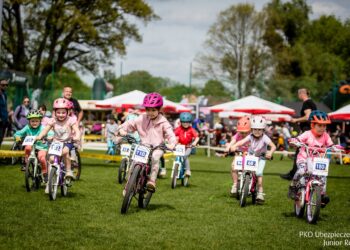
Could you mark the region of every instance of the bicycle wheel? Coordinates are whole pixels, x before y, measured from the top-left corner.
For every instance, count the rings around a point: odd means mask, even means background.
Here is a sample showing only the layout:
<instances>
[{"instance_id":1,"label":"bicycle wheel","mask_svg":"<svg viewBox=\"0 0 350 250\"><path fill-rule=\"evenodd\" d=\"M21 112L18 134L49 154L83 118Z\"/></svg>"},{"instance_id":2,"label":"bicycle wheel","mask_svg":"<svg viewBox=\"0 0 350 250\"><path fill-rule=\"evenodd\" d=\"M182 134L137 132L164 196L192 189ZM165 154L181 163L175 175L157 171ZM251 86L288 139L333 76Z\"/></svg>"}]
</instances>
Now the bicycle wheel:
<instances>
[{"instance_id":1,"label":"bicycle wheel","mask_svg":"<svg viewBox=\"0 0 350 250\"><path fill-rule=\"evenodd\" d=\"M25 184L27 192L30 192L31 190L36 188L36 183L34 173L34 163L32 161L28 161L26 164L25 169Z\"/></svg>"},{"instance_id":2,"label":"bicycle wheel","mask_svg":"<svg viewBox=\"0 0 350 250\"><path fill-rule=\"evenodd\" d=\"M61 187L61 195L65 197L68 195L68 187L66 183L66 181L64 181L63 185Z\"/></svg>"},{"instance_id":3,"label":"bicycle wheel","mask_svg":"<svg viewBox=\"0 0 350 250\"><path fill-rule=\"evenodd\" d=\"M177 183L177 179L179 168L179 164L175 164L174 167L172 179L171 184L171 188L174 189L176 187Z\"/></svg>"},{"instance_id":4,"label":"bicycle wheel","mask_svg":"<svg viewBox=\"0 0 350 250\"><path fill-rule=\"evenodd\" d=\"M50 200L56 200L57 192L59 181L59 176L57 174L57 167L55 166L51 166L51 168L49 176L49 183L48 181L49 189L49 196Z\"/></svg>"},{"instance_id":5,"label":"bicycle wheel","mask_svg":"<svg viewBox=\"0 0 350 250\"><path fill-rule=\"evenodd\" d=\"M139 165L135 165L132 172L131 177L130 177L126 186L126 193L124 197L121 209L121 213L124 214L126 213L131 203L131 201L134 196L137 192L137 180L139 177L141 166Z\"/></svg>"},{"instance_id":6,"label":"bicycle wheel","mask_svg":"<svg viewBox=\"0 0 350 250\"><path fill-rule=\"evenodd\" d=\"M301 218L303 217L305 209L305 189L303 188L301 188L297 191L294 203L294 210L296 217Z\"/></svg>"},{"instance_id":7,"label":"bicycle wheel","mask_svg":"<svg viewBox=\"0 0 350 250\"><path fill-rule=\"evenodd\" d=\"M80 179L82 166L81 163L81 157L79 151L74 152L76 153L76 161L73 161L72 164L73 174L75 178L76 181Z\"/></svg>"},{"instance_id":8,"label":"bicycle wheel","mask_svg":"<svg viewBox=\"0 0 350 250\"><path fill-rule=\"evenodd\" d=\"M315 224L317 221L319 217L321 204L321 187L317 185L315 186L313 186L310 190L310 198L307 204L307 221L311 224Z\"/></svg>"},{"instance_id":9,"label":"bicycle wheel","mask_svg":"<svg viewBox=\"0 0 350 250\"><path fill-rule=\"evenodd\" d=\"M14 142L12 146L11 147L11 151L17 151L21 150L21 148L19 144L20 143ZM20 158L18 157L11 157L11 165L15 165L16 163L20 162Z\"/></svg>"},{"instance_id":10,"label":"bicycle wheel","mask_svg":"<svg viewBox=\"0 0 350 250\"><path fill-rule=\"evenodd\" d=\"M249 175L246 175L244 181L241 192L240 193L240 206L243 207L246 205L246 199L249 193L250 177Z\"/></svg>"},{"instance_id":11,"label":"bicycle wheel","mask_svg":"<svg viewBox=\"0 0 350 250\"><path fill-rule=\"evenodd\" d=\"M148 205L150 201L153 194L153 192L150 192L146 190L146 191L139 194L138 206L141 208L147 208Z\"/></svg>"},{"instance_id":12,"label":"bicycle wheel","mask_svg":"<svg viewBox=\"0 0 350 250\"><path fill-rule=\"evenodd\" d=\"M126 175L127 163L128 163L126 158L123 158L120 164L118 171L118 183L121 184L125 181Z\"/></svg>"},{"instance_id":13,"label":"bicycle wheel","mask_svg":"<svg viewBox=\"0 0 350 250\"><path fill-rule=\"evenodd\" d=\"M239 200L240 198L240 185L241 179L239 176L237 183L237 192L236 199Z\"/></svg>"}]
</instances>

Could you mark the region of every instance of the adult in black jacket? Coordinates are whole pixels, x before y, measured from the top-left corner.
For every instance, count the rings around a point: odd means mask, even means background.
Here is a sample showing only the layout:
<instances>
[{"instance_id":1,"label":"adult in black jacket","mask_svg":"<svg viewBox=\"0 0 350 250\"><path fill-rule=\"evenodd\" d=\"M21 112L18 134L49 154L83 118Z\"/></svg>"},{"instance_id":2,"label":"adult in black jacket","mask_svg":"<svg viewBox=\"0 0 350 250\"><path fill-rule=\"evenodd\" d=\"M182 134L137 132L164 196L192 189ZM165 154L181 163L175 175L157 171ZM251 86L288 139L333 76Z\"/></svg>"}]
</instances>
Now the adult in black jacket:
<instances>
[{"instance_id":1,"label":"adult in black jacket","mask_svg":"<svg viewBox=\"0 0 350 250\"><path fill-rule=\"evenodd\" d=\"M317 109L316 105L312 100L310 97L310 93L309 92L306 88L303 88L298 90L298 97L303 103L300 113L300 117L298 118L293 118L290 123L299 123L300 130L300 134L301 133L311 129L310 124L308 121L309 116L312 111ZM289 180L291 180L297 170L296 160L298 152L299 154L299 149L297 149L295 153L294 161L293 164L293 168L286 174L282 174L281 177L282 178Z\"/></svg>"}]
</instances>

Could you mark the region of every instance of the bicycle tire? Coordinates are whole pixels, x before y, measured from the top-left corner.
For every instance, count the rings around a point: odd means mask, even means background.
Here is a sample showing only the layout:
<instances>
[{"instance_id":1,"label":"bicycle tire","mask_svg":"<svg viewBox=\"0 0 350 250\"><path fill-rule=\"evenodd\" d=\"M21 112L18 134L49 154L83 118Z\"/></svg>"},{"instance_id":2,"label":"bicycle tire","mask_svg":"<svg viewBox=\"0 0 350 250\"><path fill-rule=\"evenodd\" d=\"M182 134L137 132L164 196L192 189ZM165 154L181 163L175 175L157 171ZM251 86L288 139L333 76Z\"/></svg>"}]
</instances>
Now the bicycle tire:
<instances>
[{"instance_id":1,"label":"bicycle tire","mask_svg":"<svg viewBox=\"0 0 350 250\"><path fill-rule=\"evenodd\" d=\"M310 189L310 199L306 205L307 205L306 210L307 208L307 216L306 216L308 223L312 224L316 224L319 217L321 205L321 188L318 184ZM314 212L313 210L314 207Z\"/></svg>"},{"instance_id":2,"label":"bicycle tire","mask_svg":"<svg viewBox=\"0 0 350 250\"><path fill-rule=\"evenodd\" d=\"M33 189L35 189L35 185L34 168L34 164L33 162L28 160L25 167L25 183L26 191L29 192Z\"/></svg>"},{"instance_id":3,"label":"bicycle tire","mask_svg":"<svg viewBox=\"0 0 350 250\"><path fill-rule=\"evenodd\" d=\"M61 187L61 194L64 198L65 197L68 195L68 187L66 183L65 184L65 180L63 184Z\"/></svg>"},{"instance_id":4,"label":"bicycle tire","mask_svg":"<svg viewBox=\"0 0 350 250\"><path fill-rule=\"evenodd\" d=\"M146 191L139 194L139 197L138 204L140 208L147 208L148 205L150 201L153 194L153 192L150 192L146 190Z\"/></svg>"},{"instance_id":5,"label":"bicycle tire","mask_svg":"<svg viewBox=\"0 0 350 250\"><path fill-rule=\"evenodd\" d=\"M118 183L121 184L125 181L126 177L127 161L127 159L125 158L123 158L120 164L118 171Z\"/></svg>"},{"instance_id":6,"label":"bicycle tire","mask_svg":"<svg viewBox=\"0 0 350 250\"><path fill-rule=\"evenodd\" d=\"M57 168L55 166L51 166L48 183L49 187L49 196L50 200L56 200L57 194L58 185L59 177L57 174Z\"/></svg>"},{"instance_id":7,"label":"bicycle tire","mask_svg":"<svg viewBox=\"0 0 350 250\"><path fill-rule=\"evenodd\" d=\"M82 168L81 161L81 157L79 151L76 150L76 161L72 162L73 170L73 174L75 177L75 179L76 181L80 179Z\"/></svg>"},{"instance_id":8,"label":"bicycle tire","mask_svg":"<svg viewBox=\"0 0 350 250\"><path fill-rule=\"evenodd\" d=\"M304 200L305 194L305 189L303 188L299 188L301 189L298 189L295 200L294 201L294 211L297 218L302 218L304 214L305 208L305 204Z\"/></svg>"},{"instance_id":9,"label":"bicycle tire","mask_svg":"<svg viewBox=\"0 0 350 250\"><path fill-rule=\"evenodd\" d=\"M176 186L177 184L177 178L179 169L177 168L179 168L179 164L175 164L174 168L173 175L171 183L171 187L173 190Z\"/></svg>"},{"instance_id":10,"label":"bicycle tire","mask_svg":"<svg viewBox=\"0 0 350 250\"><path fill-rule=\"evenodd\" d=\"M123 200L121 210L121 214L125 214L127 211L131 203L132 198L133 198L137 191L137 180L138 180L141 169L141 166L137 164L133 167L133 171L130 177L126 186L126 193Z\"/></svg>"},{"instance_id":11,"label":"bicycle tire","mask_svg":"<svg viewBox=\"0 0 350 250\"><path fill-rule=\"evenodd\" d=\"M249 175L246 175L244 179L243 187L241 188L244 190L241 190L240 197L240 206L243 207L246 205L246 200L249 193L250 177Z\"/></svg>"}]
</instances>

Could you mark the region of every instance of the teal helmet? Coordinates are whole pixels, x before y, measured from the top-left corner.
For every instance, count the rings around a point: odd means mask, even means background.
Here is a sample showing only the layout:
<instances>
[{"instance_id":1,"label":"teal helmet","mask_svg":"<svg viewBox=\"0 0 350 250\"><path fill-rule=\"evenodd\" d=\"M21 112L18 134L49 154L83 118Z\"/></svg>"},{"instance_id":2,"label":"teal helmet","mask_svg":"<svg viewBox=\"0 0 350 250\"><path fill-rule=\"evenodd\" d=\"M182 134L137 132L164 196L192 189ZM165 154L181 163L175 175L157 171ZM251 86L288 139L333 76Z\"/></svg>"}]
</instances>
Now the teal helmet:
<instances>
[{"instance_id":1,"label":"teal helmet","mask_svg":"<svg viewBox=\"0 0 350 250\"><path fill-rule=\"evenodd\" d=\"M188 123L192 122L192 114L188 112L183 112L185 113L181 113L180 116L180 122L190 122Z\"/></svg>"}]
</instances>

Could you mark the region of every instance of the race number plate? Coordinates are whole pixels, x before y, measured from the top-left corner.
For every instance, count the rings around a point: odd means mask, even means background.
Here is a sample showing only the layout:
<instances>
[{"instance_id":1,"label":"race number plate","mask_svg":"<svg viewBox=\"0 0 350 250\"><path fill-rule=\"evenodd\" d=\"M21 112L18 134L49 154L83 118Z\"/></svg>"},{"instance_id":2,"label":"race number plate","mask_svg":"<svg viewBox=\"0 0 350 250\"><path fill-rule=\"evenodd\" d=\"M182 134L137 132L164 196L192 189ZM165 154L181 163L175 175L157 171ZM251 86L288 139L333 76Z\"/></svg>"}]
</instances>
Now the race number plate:
<instances>
[{"instance_id":1,"label":"race number plate","mask_svg":"<svg viewBox=\"0 0 350 250\"><path fill-rule=\"evenodd\" d=\"M329 159L325 158L314 158L312 162L312 173L313 175L324 176L328 176L329 163Z\"/></svg>"},{"instance_id":2,"label":"race number plate","mask_svg":"<svg viewBox=\"0 0 350 250\"><path fill-rule=\"evenodd\" d=\"M132 158L134 161L143 163L147 164L148 162L148 158L150 153L150 149L144 146L138 145L135 149Z\"/></svg>"},{"instance_id":3,"label":"race number plate","mask_svg":"<svg viewBox=\"0 0 350 250\"><path fill-rule=\"evenodd\" d=\"M259 158L254 156L246 156L244 160L244 170L251 171L252 171L256 172L258 168L259 160Z\"/></svg>"},{"instance_id":4,"label":"race number plate","mask_svg":"<svg viewBox=\"0 0 350 250\"><path fill-rule=\"evenodd\" d=\"M37 136L26 136L22 144L22 145L27 146L27 145L32 146L34 144L36 137Z\"/></svg>"},{"instance_id":5,"label":"race number plate","mask_svg":"<svg viewBox=\"0 0 350 250\"><path fill-rule=\"evenodd\" d=\"M121 149L121 155L124 156L130 156L131 150L131 145L129 144L122 144Z\"/></svg>"},{"instance_id":6,"label":"race number plate","mask_svg":"<svg viewBox=\"0 0 350 250\"><path fill-rule=\"evenodd\" d=\"M177 156L184 156L186 152L186 150L185 145L177 145L175 148L174 155Z\"/></svg>"},{"instance_id":7,"label":"race number plate","mask_svg":"<svg viewBox=\"0 0 350 250\"><path fill-rule=\"evenodd\" d=\"M49 149L48 154L51 155L55 155L60 156L62 155L63 147L64 146L63 142L62 142L54 141L56 142L52 142Z\"/></svg>"},{"instance_id":8,"label":"race number plate","mask_svg":"<svg viewBox=\"0 0 350 250\"><path fill-rule=\"evenodd\" d=\"M234 168L235 170L239 170L239 171L243 169L243 157L241 156L235 156L234 163Z\"/></svg>"}]
</instances>

